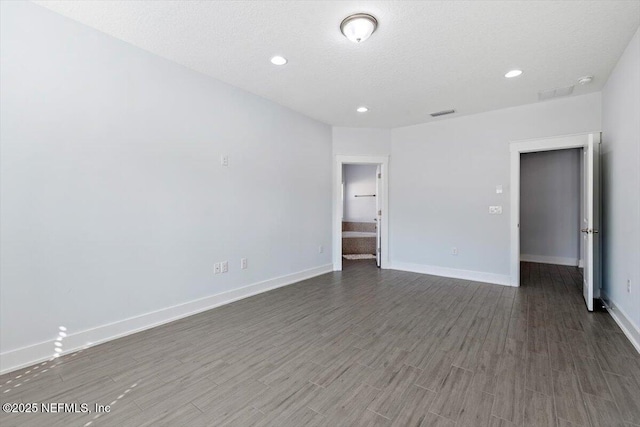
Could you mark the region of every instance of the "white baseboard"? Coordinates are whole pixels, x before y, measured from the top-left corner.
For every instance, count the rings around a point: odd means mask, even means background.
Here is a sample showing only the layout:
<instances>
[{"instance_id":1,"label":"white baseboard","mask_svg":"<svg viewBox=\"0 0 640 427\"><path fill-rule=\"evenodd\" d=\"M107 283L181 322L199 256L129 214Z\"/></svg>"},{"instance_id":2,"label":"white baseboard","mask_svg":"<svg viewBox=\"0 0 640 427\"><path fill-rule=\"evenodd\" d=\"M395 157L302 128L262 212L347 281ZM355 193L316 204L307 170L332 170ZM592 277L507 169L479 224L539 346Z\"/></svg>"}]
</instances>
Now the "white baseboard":
<instances>
[{"instance_id":1,"label":"white baseboard","mask_svg":"<svg viewBox=\"0 0 640 427\"><path fill-rule=\"evenodd\" d=\"M390 268L396 270L406 271L452 278L475 281L507 286L511 286L510 275L503 275L499 274L458 269L420 264L397 262L392 262Z\"/></svg>"},{"instance_id":2,"label":"white baseboard","mask_svg":"<svg viewBox=\"0 0 640 427\"><path fill-rule=\"evenodd\" d=\"M578 258L558 257L546 256L538 255L520 254L520 261L539 263L560 265L573 266L579 266L580 261Z\"/></svg>"},{"instance_id":3,"label":"white baseboard","mask_svg":"<svg viewBox=\"0 0 640 427\"><path fill-rule=\"evenodd\" d=\"M260 282L240 288L228 291L126 319L87 330L74 333L68 331L68 336L64 338L63 344L64 351L60 354L68 354L89 347L148 329L186 317L248 297L327 273L332 271L332 264L322 266L275 278ZM5 352L0 355L0 374L6 373L50 359L54 353L54 340L53 340Z\"/></svg>"},{"instance_id":4,"label":"white baseboard","mask_svg":"<svg viewBox=\"0 0 640 427\"><path fill-rule=\"evenodd\" d=\"M621 329L638 352L640 354L640 328L632 322L626 313L612 301L608 297L604 292L601 292L602 298L605 301L607 310L611 316Z\"/></svg>"}]
</instances>

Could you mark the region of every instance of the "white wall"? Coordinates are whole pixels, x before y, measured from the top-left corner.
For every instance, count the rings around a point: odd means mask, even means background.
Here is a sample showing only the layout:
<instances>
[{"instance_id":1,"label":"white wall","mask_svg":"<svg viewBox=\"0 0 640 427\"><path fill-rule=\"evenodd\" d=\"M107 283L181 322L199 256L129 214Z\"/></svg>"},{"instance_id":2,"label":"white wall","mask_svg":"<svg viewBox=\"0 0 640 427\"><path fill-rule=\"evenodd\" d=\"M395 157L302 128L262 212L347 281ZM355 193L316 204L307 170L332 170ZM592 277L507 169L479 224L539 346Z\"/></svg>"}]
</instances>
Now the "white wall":
<instances>
[{"instance_id":1,"label":"white wall","mask_svg":"<svg viewBox=\"0 0 640 427\"><path fill-rule=\"evenodd\" d=\"M423 271L474 272L463 276L503 283L509 283L509 141L547 137L600 130L601 94L595 93L488 112L391 130L390 203L390 253L393 265ZM502 205L503 215L488 215L489 205ZM503 194L496 194L496 185L503 185ZM452 255L452 247L458 247L458 255Z\"/></svg>"},{"instance_id":2,"label":"white wall","mask_svg":"<svg viewBox=\"0 0 640 427\"><path fill-rule=\"evenodd\" d=\"M521 154L520 168L521 177L520 190L520 250L522 259L556 264L577 265L580 258L580 234L581 172L582 150L574 149Z\"/></svg>"},{"instance_id":3,"label":"white wall","mask_svg":"<svg viewBox=\"0 0 640 427\"><path fill-rule=\"evenodd\" d=\"M359 155L368 156L388 156L390 153L390 129L366 128L332 127L333 155L348 155L355 156Z\"/></svg>"},{"instance_id":4,"label":"white wall","mask_svg":"<svg viewBox=\"0 0 640 427\"><path fill-rule=\"evenodd\" d=\"M71 334L269 279L330 264L331 251L318 252L318 246L331 247L331 128L271 102L189 70L27 2L2 2L1 43L1 257L0 319L2 326L0 346L3 353L56 338L58 325L65 325ZM230 273L213 276L213 263L229 259ZM249 258L249 270L239 270L240 257ZM230 167L221 167L220 155L229 154Z\"/></svg>"},{"instance_id":5,"label":"white wall","mask_svg":"<svg viewBox=\"0 0 640 427\"><path fill-rule=\"evenodd\" d=\"M376 165L369 165L347 164L343 168L344 191L344 205L343 221L374 223L376 218L376 197L355 197L358 196L376 194Z\"/></svg>"},{"instance_id":6,"label":"white wall","mask_svg":"<svg viewBox=\"0 0 640 427\"><path fill-rule=\"evenodd\" d=\"M604 293L618 309L623 311L628 319L635 324L636 339L640 338L640 29L631 41L608 80L602 92L603 107L602 182L603 204L603 279ZM630 280L630 292L627 292L627 280Z\"/></svg>"}]
</instances>

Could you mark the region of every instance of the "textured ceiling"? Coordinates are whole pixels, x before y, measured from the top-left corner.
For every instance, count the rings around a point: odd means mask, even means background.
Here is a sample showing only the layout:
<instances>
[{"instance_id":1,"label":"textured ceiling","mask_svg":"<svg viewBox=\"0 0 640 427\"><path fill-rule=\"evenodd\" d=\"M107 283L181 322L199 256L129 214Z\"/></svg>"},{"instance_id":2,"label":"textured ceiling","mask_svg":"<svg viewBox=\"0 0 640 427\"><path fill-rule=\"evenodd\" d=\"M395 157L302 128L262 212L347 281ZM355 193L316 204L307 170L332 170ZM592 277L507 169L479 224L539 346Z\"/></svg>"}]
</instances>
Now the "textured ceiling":
<instances>
[{"instance_id":1,"label":"textured ceiling","mask_svg":"<svg viewBox=\"0 0 640 427\"><path fill-rule=\"evenodd\" d=\"M461 115L536 102L538 91L575 84L578 77L588 74L596 76L592 84L576 87L573 96L600 90L624 49L640 24L640 1L608 1L80 1L40 1L36 3L146 50L271 100L324 122L339 126L395 127L448 118L432 119L428 113L453 108ZM345 16L357 12L371 13L379 20L379 28L367 42L357 45L340 35L339 24ZM276 67L268 60L278 53L290 61L285 67ZM502 76L511 68L521 68L525 73L519 78L508 80ZM354 111L358 105L367 105L371 110L364 115Z\"/></svg>"}]
</instances>

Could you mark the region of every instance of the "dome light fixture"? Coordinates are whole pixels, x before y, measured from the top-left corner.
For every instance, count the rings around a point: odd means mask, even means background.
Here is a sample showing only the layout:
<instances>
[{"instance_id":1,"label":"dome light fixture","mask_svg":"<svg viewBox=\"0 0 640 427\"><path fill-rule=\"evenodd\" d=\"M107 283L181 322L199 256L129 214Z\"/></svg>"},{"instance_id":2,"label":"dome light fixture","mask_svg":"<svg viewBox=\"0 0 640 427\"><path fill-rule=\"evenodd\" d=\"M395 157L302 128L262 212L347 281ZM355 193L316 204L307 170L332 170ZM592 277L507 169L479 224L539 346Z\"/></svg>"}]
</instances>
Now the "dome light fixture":
<instances>
[{"instance_id":1,"label":"dome light fixture","mask_svg":"<svg viewBox=\"0 0 640 427\"><path fill-rule=\"evenodd\" d=\"M373 34L377 27L378 22L377 22L376 18L371 15L363 13L358 13L346 17L342 22L340 26L341 31L346 38L355 43L360 43L365 41Z\"/></svg>"},{"instance_id":2,"label":"dome light fixture","mask_svg":"<svg viewBox=\"0 0 640 427\"><path fill-rule=\"evenodd\" d=\"M364 106L359 106L361 107L358 107L356 111L360 113L364 113L368 111L369 111L368 107Z\"/></svg>"}]
</instances>

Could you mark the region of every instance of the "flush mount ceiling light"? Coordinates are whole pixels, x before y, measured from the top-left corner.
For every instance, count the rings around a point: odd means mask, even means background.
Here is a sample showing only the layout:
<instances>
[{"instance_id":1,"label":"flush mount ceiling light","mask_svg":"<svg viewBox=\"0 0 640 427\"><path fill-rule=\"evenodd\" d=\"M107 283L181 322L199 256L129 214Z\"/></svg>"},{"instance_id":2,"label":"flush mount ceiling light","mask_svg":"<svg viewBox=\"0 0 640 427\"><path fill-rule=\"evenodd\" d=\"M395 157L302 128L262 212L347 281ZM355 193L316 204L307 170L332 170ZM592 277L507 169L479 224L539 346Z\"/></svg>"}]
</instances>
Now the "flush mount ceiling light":
<instances>
[{"instance_id":1,"label":"flush mount ceiling light","mask_svg":"<svg viewBox=\"0 0 640 427\"><path fill-rule=\"evenodd\" d=\"M360 113L364 113L368 111L369 111L368 107L364 106L359 106L361 107L358 107L356 111Z\"/></svg>"},{"instance_id":2,"label":"flush mount ceiling light","mask_svg":"<svg viewBox=\"0 0 640 427\"><path fill-rule=\"evenodd\" d=\"M592 82L593 78L593 76L587 75L588 76L584 76L578 79L578 83L582 85L584 85Z\"/></svg>"},{"instance_id":3,"label":"flush mount ceiling light","mask_svg":"<svg viewBox=\"0 0 640 427\"><path fill-rule=\"evenodd\" d=\"M270 59L271 63L275 65L284 65L288 62L287 59L281 56L275 56Z\"/></svg>"},{"instance_id":4,"label":"flush mount ceiling light","mask_svg":"<svg viewBox=\"0 0 640 427\"><path fill-rule=\"evenodd\" d=\"M377 28L377 20L371 15L362 13L358 13L349 16L343 20L340 26L341 31L346 38L355 43L361 43L369 38Z\"/></svg>"},{"instance_id":5,"label":"flush mount ceiling light","mask_svg":"<svg viewBox=\"0 0 640 427\"><path fill-rule=\"evenodd\" d=\"M505 75L506 78L512 78L520 76L523 72L523 71L518 69L514 69L507 72Z\"/></svg>"}]
</instances>

